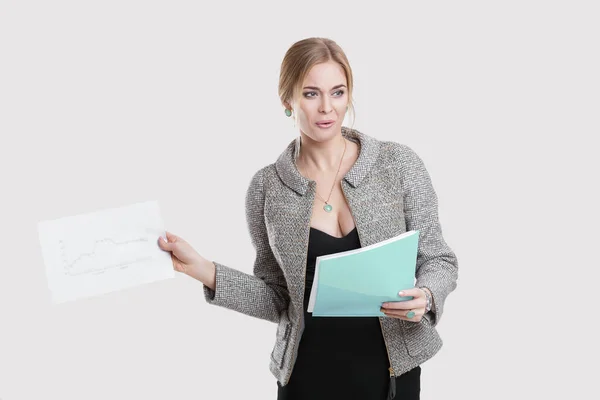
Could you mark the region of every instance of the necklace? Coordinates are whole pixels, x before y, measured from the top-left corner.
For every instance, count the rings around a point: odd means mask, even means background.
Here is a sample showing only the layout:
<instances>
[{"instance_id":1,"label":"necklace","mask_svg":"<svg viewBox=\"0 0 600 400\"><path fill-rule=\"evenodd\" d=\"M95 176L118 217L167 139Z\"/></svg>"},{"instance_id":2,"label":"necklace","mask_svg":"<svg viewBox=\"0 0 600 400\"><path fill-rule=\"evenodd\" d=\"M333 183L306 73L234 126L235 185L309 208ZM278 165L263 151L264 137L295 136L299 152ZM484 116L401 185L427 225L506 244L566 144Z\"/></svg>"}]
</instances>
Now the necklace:
<instances>
[{"instance_id":1,"label":"necklace","mask_svg":"<svg viewBox=\"0 0 600 400\"><path fill-rule=\"evenodd\" d=\"M325 205L323 207L324 210L329 213L333 210L333 207L328 202L331 196L333 189L334 188L337 181L337 177L339 173L344 155L346 150L346 142L342 135L342 139L344 142L344 150L342 154L338 168L328 197L327 200L323 199L315 190L315 192L319 198L320 197L322 201L324 201ZM314 180L307 174L305 175L307 175L309 179Z\"/></svg>"}]
</instances>

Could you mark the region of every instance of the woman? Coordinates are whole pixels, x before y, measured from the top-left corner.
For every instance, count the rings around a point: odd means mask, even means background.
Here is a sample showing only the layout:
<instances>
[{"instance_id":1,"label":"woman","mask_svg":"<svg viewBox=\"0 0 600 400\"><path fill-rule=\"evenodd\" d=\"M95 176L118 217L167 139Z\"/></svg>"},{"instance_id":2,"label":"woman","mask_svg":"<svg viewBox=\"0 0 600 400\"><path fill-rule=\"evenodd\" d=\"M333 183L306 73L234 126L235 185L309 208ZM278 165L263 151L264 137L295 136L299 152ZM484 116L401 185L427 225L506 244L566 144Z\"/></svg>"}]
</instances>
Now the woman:
<instances>
[{"instance_id":1,"label":"woman","mask_svg":"<svg viewBox=\"0 0 600 400\"><path fill-rule=\"evenodd\" d=\"M310 38L295 43L285 55L280 72L279 94L287 116L293 116L300 134L274 162L256 171L246 193L246 217L256 256L252 275L203 258L183 239L167 232L167 242L159 240L161 249L171 252L175 269L203 282L206 301L210 303L277 323L276 339L269 368L278 381L278 399L418 399L420 391L420 365L437 353L443 343L435 328L441 317L445 298L457 285L457 258L444 241L438 219L436 194L422 160L408 146L390 141L382 141L341 125L351 104L353 84L352 72L345 54L335 42L321 38ZM402 296L413 296L412 300L387 303L382 309L387 317L314 317L306 311L317 256L353 249L382 241L407 230L420 230L415 288L398 288Z\"/></svg>"}]
</instances>

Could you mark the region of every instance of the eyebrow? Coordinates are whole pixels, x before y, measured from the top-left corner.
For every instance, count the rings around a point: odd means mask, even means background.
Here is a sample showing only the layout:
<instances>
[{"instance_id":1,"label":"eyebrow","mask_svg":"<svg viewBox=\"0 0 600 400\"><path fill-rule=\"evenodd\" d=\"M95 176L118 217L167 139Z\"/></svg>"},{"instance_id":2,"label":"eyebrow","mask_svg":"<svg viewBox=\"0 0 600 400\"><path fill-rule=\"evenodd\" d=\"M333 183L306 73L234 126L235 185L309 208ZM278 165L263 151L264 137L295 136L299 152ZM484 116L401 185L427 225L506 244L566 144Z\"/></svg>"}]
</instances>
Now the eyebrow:
<instances>
[{"instance_id":1,"label":"eyebrow","mask_svg":"<svg viewBox=\"0 0 600 400\"><path fill-rule=\"evenodd\" d=\"M312 86L307 86L302 89L311 89L320 91L320 88ZM343 87L347 87L343 84L338 84L340 85L333 86L331 90L337 89Z\"/></svg>"}]
</instances>

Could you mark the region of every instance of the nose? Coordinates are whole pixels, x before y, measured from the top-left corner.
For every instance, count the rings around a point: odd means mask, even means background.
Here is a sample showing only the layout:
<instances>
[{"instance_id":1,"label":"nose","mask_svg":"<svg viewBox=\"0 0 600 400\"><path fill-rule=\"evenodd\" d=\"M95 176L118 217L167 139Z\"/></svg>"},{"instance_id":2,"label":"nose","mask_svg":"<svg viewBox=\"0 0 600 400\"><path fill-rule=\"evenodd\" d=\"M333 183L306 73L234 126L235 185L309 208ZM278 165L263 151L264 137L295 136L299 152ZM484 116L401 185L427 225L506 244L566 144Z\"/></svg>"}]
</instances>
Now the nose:
<instances>
[{"instance_id":1,"label":"nose","mask_svg":"<svg viewBox=\"0 0 600 400\"><path fill-rule=\"evenodd\" d=\"M323 97L323 101L321 103L319 111L320 112L324 114L326 114L330 112L331 110L331 105L329 101L326 97Z\"/></svg>"}]
</instances>

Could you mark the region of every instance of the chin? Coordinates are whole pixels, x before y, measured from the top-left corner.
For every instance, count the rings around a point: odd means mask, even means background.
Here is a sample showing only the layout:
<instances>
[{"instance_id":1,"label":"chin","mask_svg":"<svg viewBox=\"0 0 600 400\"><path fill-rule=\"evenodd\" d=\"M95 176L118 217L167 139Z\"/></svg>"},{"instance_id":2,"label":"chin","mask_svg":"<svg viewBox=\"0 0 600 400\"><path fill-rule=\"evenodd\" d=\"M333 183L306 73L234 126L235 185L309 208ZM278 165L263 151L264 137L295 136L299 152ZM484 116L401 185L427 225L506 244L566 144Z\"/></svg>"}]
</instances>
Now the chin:
<instances>
[{"instance_id":1,"label":"chin","mask_svg":"<svg viewBox=\"0 0 600 400\"><path fill-rule=\"evenodd\" d=\"M334 130L332 128L331 132L322 132L318 130L318 128L315 130L311 131L311 135L308 135L311 139L317 142L325 142L332 139L336 137L338 133Z\"/></svg>"}]
</instances>

